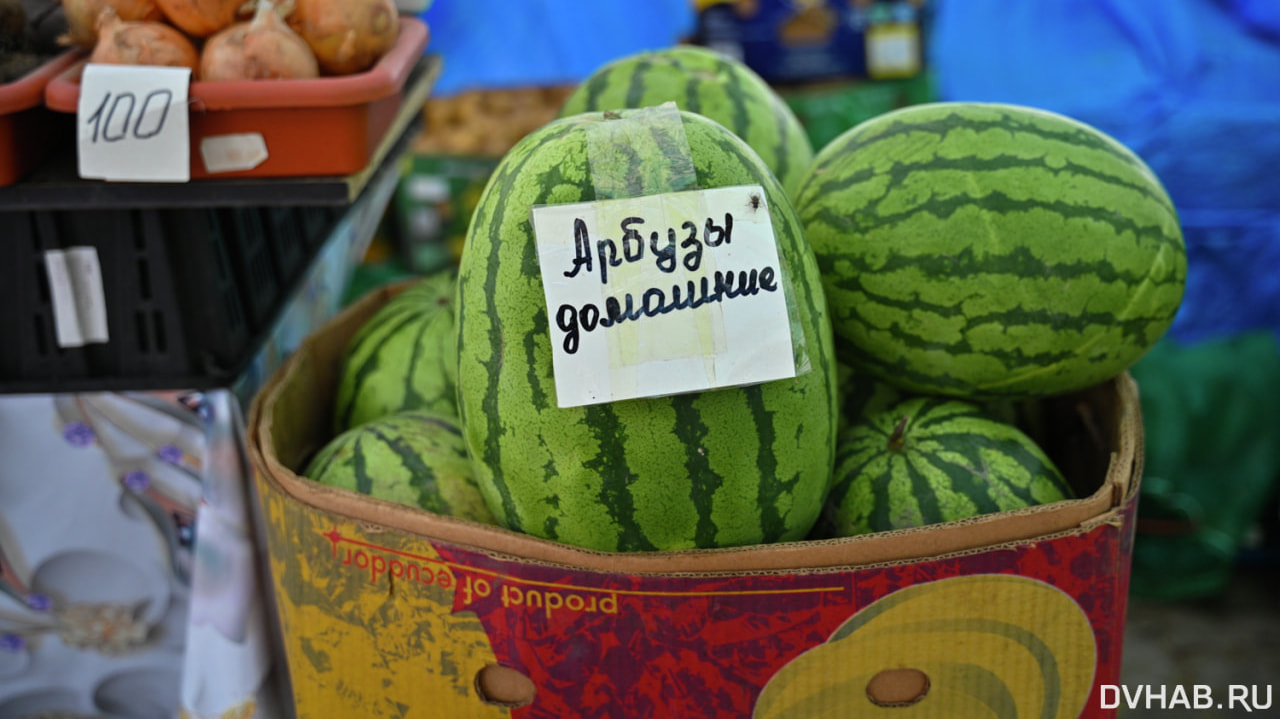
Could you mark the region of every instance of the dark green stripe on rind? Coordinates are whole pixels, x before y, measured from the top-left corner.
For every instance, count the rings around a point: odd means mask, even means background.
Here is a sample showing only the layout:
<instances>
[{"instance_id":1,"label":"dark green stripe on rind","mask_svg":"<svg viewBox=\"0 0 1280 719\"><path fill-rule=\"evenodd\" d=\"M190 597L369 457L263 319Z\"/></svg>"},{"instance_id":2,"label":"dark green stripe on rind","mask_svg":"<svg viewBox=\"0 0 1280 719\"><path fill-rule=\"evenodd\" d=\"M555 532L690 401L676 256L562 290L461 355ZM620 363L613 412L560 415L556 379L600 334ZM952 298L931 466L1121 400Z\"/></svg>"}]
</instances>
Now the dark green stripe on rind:
<instances>
[{"instance_id":1,"label":"dark green stripe on rind","mask_svg":"<svg viewBox=\"0 0 1280 719\"><path fill-rule=\"evenodd\" d=\"M402 390L406 406L411 407L423 407L429 400L418 392L415 382L415 375L411 372L404 376ZM423 322L413 337L413 348L410 361L410 367L419 367L424 363L423 354L424 339L433 329L430 323Z\"/></svg>"},{"instance_id":2,"label":"dark green stripe on rind","mask_svg":"<svg viewBox=\"0 0 1280 719\"><path fill-rule=\"evenodd\" d=\"M397 457L412 478L410 485L418 489L419 506L429 511L443 513L448 510L440 504L438 491L435 486L436 477L433 469L425 463L419 455L402 436L386 431L379 427L370 426L368 435L361 442L368 441L368 436L376 437L380 441Z\"/></svg>"},{"instance_id":3,"label":"dark green stripe on rind","mask_svg":"<svg viewBox=\"0 0 1280 719\"><path fill-rule=\"evenodd\" d=\"M882 232L891 230L900 223L927 214L939 220L948 220L959 211L979 208L983 212L1005 215L1038 211L1054 215L1065 220L1082 220L1107 225L1115 235L1129 234L1136 240L1153 242L1157 247L1170 246L1182 248L1180 237L1168 235L1166 228L1150 225L1142 225L1132 219L1110 211L1103 213L1102 208L1077 205L1059 201L1044 201L1015 199L1002 192L992 191L978 197L967 195L956 195L940 200L931 200L894 213L848 217L825 206L804 216L810 227L819 222L842 232Z\"/></svg>"},{"instance_id":4,"label":"dark green stripe on rind","mask_svg":"<svg viewBox=\"0 0 1280 719\"><path fill-rule=\"evenodd\" d=\"M713 72L725 78L725 92L731 104L731 111L728 122L722 123L742 139L748 140L753 120L761 115L758 107L748 108L748 98L751 97L753 105L759 103L762 99L774 97L770 95L758 94L752 98L751 93L753 89L744 80L744 74L738 71L734 65L724 59L717 58Z\"/></svg>"},{"instance_id":5,"label":"dark green stripe on rind","mask_svg":"<svg viewBox=\"0 0 1280 719\"><path fill-rule=\"evenodd\" d=\"M626 92L625 107L634 108L643 107L642 102L646 91L645 72L652 64L647 60L642 59L636 62L633 73L629 79Z\"/></svg>"},{"instance_id":6,"label":"dark green stripe on rind","mask_svg":"<svg viewBox=\"0 0 1280 719\"><path fill-rule=\"evenodd\" d=\"M777 438L771 413L765 406L763 397L757 388L749 388L746 393L747 403L750 408L756 435L759 439L756 461L761 477L758 500L760 511L760 525L763 536L785 536L788 530L786 519L779 506L781 498L794 491L798 477L785 478L779 475Z\"/></svg>"},{"instance_id":7,"label":"dark green stripe on rind","mask_svg":"<svg viewBox=\"0 0 1280 719\"><path fill-rule=\"evenodd\" d=\"M369 472L363 446L363 436L356 440L352 456L352 472L354 479L354 490L362 494L371 494L373 489L373 479Z\"/></svg>"},{"instance_id":8,"label":"dark green stripe on rind","mask_svg":"<svg viewBox=\"0 0 1280 719\"><path fill-rule=\"evenodd\" d=\"M704 447L708 429L693 405L694 397L689 394L672 398L676 416L675 430L673 436L673 448L684 448L684 467L690 479L690 499L699 510L694 535L694 545L702 547L716 546L717 528L710 517L715 495L723 484L723 479L710 471L710 463Z\"/></svg>"},{"instance_id":9,"label":"dark green stripe on rind","mask_svg":"<svg viewBox=\"0 0 1280 719\"><path fill-rule=\"evenodd\" d=\"M642 530L635 517L635 507L630 487L636 476L628 465L625 450L627 428L621 424L612 408L607 405L596 405L586 408L584 421L598 441L598 450L594 456L583 463L584 467L594 472L604 479L597 499L616 526L616 550L621 551L649 551L657 549Z\"/></svg>"}]
</instances>

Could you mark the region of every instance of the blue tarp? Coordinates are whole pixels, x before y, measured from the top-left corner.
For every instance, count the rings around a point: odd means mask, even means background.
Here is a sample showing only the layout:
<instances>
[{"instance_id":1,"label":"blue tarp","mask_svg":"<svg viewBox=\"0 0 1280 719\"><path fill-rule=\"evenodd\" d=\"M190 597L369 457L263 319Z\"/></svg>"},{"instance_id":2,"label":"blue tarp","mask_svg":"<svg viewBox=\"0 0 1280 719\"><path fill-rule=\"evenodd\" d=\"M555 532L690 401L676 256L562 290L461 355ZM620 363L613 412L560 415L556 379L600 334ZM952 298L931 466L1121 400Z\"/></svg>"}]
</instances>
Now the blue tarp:
<instances>
[{"instance_id":1,"label":"blue tarp","mask_svg":"<svg viewBox=\"0 0 1280 719\"><path fill-rule=\"evenodd\" d=\"M641 51L669 47L694 31L695 13L691 0L597 0L589 3L581 0L435 0L421 16L431 28L430 52L443 56L443 70L433 94L446 97L473 88L501 88L571 84L582 80L607 61Z\"/></svg>"},{"instance_id":2,"label":"blue tarp","mask_svg":"<svg viewBox=\"0 0 1280 719\"><path fill-rule=\"evenodd\" d=\"M1188 341L1258 328L1280 329L1280 2L1265 0L936 0L929 54L941 99L1019 103L1070 115L1114 136L1141 156L1161 178L1179 210L1188 247L1189 273L1186 297L1170 335Z\"/></svg>"}]
</instances>

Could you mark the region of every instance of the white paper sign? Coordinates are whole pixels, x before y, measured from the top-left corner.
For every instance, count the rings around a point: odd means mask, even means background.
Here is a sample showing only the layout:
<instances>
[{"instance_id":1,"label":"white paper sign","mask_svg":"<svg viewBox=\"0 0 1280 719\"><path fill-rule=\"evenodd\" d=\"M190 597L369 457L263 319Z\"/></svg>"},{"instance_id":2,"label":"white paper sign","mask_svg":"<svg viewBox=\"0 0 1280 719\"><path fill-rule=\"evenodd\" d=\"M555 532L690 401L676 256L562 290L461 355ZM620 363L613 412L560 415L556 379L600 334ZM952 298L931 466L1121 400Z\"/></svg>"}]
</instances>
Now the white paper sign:
<instances>
[{"instance_id":1,"label":"white paper sign","mask_svg":"<svg viewBox=\"0 0 1280 719\"><path fill-rule=\"evenodd\" d=\"M549 320L558 407L574 407L641 397L652 397L764 382L796 376L791 333L775 239L762 187L740 186L585 203L535 207L532 213Z\"/></svg>"},{"instance_id":2,"label":"white paper sign","mask_svg":"<svg viewBox=\"0 0 1280 719\"><path fill-rule=\"evenodd\" d=\"M190 180L189 133L187 102L191 71L187 68L112 65L92 63L85 66L82 76L77 114L79 173L82 178L121 181L162 182L186 182Z\"/></svg>"},{"instance_id":3,"label":"white paper sign","mask_svg":"<svg viewBox=\"0 0 1280 719\"><path fill-rule=\"evenodd\" d=\"M105 343L109 341L105 296L98 254L95 247L75 247L64 250L49 250L44 253L47 278L49 282L57 345L62 348L79 347L92 343Z\"/></svg>"}]
</instances>

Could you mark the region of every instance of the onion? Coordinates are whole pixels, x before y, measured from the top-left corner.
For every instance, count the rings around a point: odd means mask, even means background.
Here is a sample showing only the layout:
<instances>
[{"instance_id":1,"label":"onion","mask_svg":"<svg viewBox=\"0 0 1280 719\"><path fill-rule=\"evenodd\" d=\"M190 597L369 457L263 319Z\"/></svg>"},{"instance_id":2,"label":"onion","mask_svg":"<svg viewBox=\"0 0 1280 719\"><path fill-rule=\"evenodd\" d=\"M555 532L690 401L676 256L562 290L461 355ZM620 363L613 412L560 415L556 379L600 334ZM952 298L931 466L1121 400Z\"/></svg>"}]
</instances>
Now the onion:
<instances>
[{"instance_id":1,"label":"onion","mask_svg":"<svg viewBox=\"0 0 1280 719\"><path fill-rule=\"evenodd\" d=\"M163 16L153 0L62 0L63 11L67 24L67 32L62 41L66 44L72 44L89 49L93 48L98 36L96 28L98 19L104 9L111 8L123 21L159 21Z\"/></svg>"},{"instance_id":2,"label":"onion","mask_svg":"<svg viewBox=\"0 0 1280 719\"><path fill-rule=\"evenodd\" d=\"M358 73L369 69L394 45L399 33L399 16L394 0L295 0L294 10L287 17L289 24L308 44L316 56L322 70L329 74L342 75Z\"/></svg>"},{"instance_id":3,"label":"onion","mask_svg":"<svg viewBox=\"0 0 1280 719\"><path fill-rule=\"evenodd\" d=\"M90 63L187 67L193 70L193 81L198 74L199 57L196 48L188 38L176 29L163 23L151 21L124 21L109 7L102 11L98 26L99 39L89 59Z\"/></svg>"},{"instance_id":4,"label":"onion","mask_svg":"<svg viewBox=\"0 0 1280 719\"><path fill-rule=\"evenodd\" d=\"M270 0L259 0L253 21L237 23L207 39L201 55L200 76L203 81L315 78L319 73L317 60L306 42L288 27L275 10L275 3Z\"/></svg>"},{"instance_id":5,"label":"onion","mask_svg":"<svg viewBox=\"0 0 1280 719\"><path fill-rule=\"evenodd\" d=\"M176 26L193 37L202 38L210 36L234 23L237 19L238 10L245 0L155 0L167 19Z\"/></svg>"}]
</instances>

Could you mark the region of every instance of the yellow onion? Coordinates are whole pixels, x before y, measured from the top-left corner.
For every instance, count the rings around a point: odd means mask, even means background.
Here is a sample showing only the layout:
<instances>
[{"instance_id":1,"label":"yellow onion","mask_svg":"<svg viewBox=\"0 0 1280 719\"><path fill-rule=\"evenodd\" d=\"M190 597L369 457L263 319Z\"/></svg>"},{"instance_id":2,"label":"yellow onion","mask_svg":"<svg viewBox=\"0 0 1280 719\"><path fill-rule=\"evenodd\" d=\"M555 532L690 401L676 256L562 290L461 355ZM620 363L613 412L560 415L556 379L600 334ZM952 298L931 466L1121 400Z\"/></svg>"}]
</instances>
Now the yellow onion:
<instances>
[{"instance_id":1,"label":"yellow onion","mask_svg":"<svg viewBox=\"0 0 1280 719\"><path fill-rule=\"evenodd\" d=\"M202 38L208 37L229 26L238 19L237 14L245 0L155 0L167 19L174 25L193 37Z\"/></svg>"},{"instance_id":2,"label":"yellow onion","mask_svg":"<svg viewBox=\"0 0 1280 719\"><path fill-rule=\"evenodd\" d=\"M167 24L151 21L124 21L109 7L102 11L98 24L99 38L89 59L91 63L188 67L193 70L193 80L198 74L199 55L193 43L183 34Z\"/></svg>"},{"instance_id":3,"label":"yellow onion","mask_svg":"<svg viewBox=\"0 0 1280 719\"><path fill-rule=\"evenodd\" d=\"M288 24L310 45L323 72L333 75L348 75L368 70L394 45L399 33L399 16L394 0L295 0L293 11L287 17Z\"/></svg>"},{"instance_id":4,"label":"yellow onion","mask_svg":"<svg viewBox=\"0 0 1280 719\"><path fill-rule=\"evenodd\" d=\"M98 20L104 9L111 8L123 21L158 21L162 19L162 13L153 0L62 0L63 11L67 24L67 32L61 40L66 44L72 44L88 49L93 48L98 36L96 28Z\"/></svg>"},{"instance_id":5,"label":"yellow onion","mask_svg":"<svg viewBox=\"0 0 1280 719\"><path fill-rule=\"evenodd\" d=\"M309 46L279 17L271 0L259 0L253 20L234 24L208 39L201 54L200 77L205 81L315 78L319 73L317 61Z\"/></svg>"}]
</instances>

